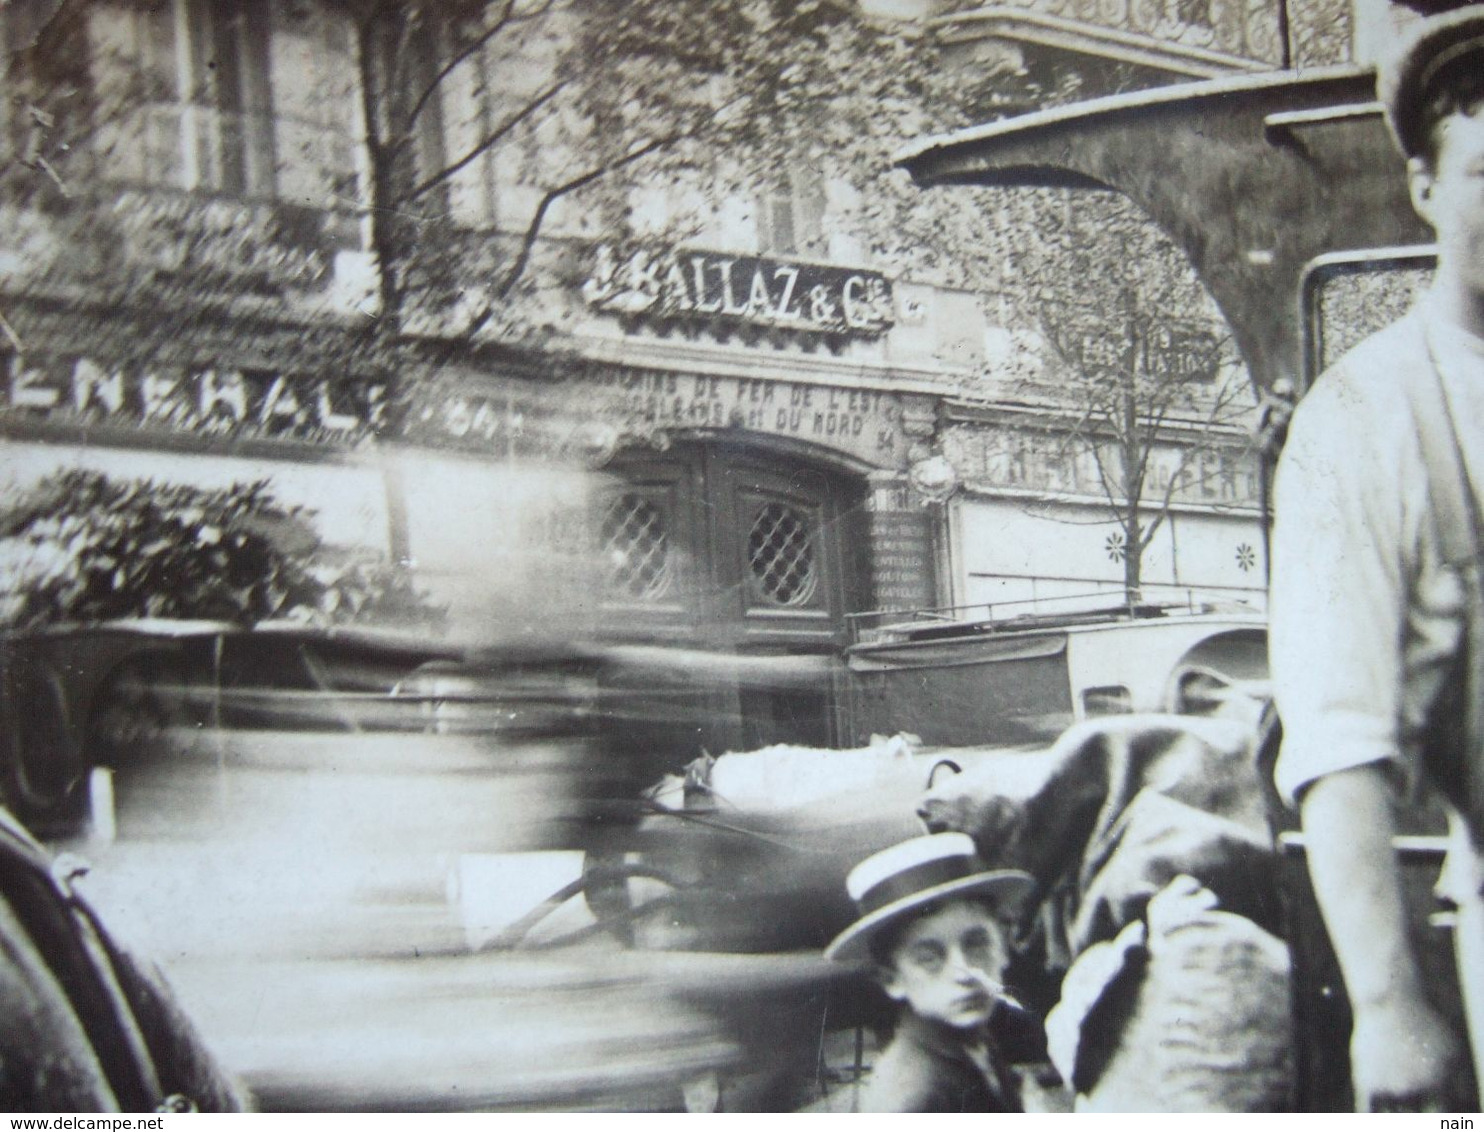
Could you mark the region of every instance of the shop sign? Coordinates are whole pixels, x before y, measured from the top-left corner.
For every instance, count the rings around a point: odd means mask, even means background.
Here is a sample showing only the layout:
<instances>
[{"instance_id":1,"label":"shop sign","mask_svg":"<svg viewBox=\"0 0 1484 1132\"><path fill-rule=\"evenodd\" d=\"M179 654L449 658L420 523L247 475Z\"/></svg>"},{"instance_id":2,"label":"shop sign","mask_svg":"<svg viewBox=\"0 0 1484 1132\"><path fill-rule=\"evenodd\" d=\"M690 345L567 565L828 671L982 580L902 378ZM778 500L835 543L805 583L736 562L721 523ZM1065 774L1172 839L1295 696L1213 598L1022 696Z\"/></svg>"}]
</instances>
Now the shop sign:
<instances>
[{"instance_id":1,"label":"shop sign","mask_svg":"<svg viewBox=\"0 0 1484 1132\"><path fill-rule=\"evenodd\" d=\"M1085 443L1067 444L1064 438L1037 431L1003 427L961 426L944 434L944 452L967 484L980 489L1007 489L1056 496L1105 496L1095 452ZM1169 490L1172 502L1221 507L1257 507L1260 495L1257 461L1250 451L1241 447L1188 449L1172 443L1156 445L1149 453L1149 472L1144 501L1157 506ZM1117 465L1118 454L1109 445L1103 456L1111 468Z\"/></svg>"},{"instance_id":2,"label":"shop sign","mask_svg":"<svg viewBox=\"0 0 1484 1132\"><path fill-rule=\"evenodd\" d=\"M754 378L736 378L657 371L619 371L606 376L591 396L593 404L606 406L600 415L618 423L625 434L643 436L662 431L693 429L735 429L810 442L843 451L879 466L897 466L904 457L906 442L902 428L902 407L899 395L880 391Z\"/></svg>"},{"instance_id":3,"label":"shop sign","mask_svg":"<svg viewBox=\"0 0 1484 1132\"><path fill-rule=\"evenodd\" d=\"M761 379L626 370L505 394L456 387L422 391L395 428L398 436L411 442L464 447L500 455L591 456L594 450L635 443L656 443L675 432L732 430L802 441L841 451L878 467L901 467L908 447L901 396L890 392ZM41 360L14 354L0 364L0 417L224 436L306 441L343 446L390 432L387 384L348 376L334 378L221 366L192 368L106 366L84 355Z\"/></svg>"},{"instance_id":4,"label":"shop sign","mask_svg":"<svg viewBox=\"0 0 1484 1132\"><path fill-rule=\"evenodd\" d=\"M240 435L346 443L380 431L385 423L387 390L384 384L344 377L333 379L275 372L218 367L193 369L108 367L87 357L59 358L44 363L14 354L9 360L3 405L4 414L68 422L99 422L218 435Z\"/></svg>"},{"instance_id":5,"label":"shop sign","mask_svg":"<svg viewBox=\"0 0 1484 1132\"><path fill-rule=\"evenodd\" d=\"M1203 328L1186 329L1167 325L1153 326L1141 347L1140 374L1163 381L1183 383L1213 383L1219 373L1220 349L1216 336ZM1088 332L1077 342L1078 360L1083 369L1090 374L1117 375L1126 368L1125 344L1111 336Z\"/></svg>"},{"instance_id":6,"label":"shop sign","mask_svg":"<svg viewBox=\"0 0 1484 1132\"><path fill-rule=\"evenodd\" d=\"M787 330L873 338L886 332L893 323L893 298L890 280L877 272L691 249L644 247L621 249L604 243L592 251L591 268L580 292L590 306L610 313L659 320L748 325Z\"/></svg>"},{"instance_id":7,"label":"shop sign","mask_svg":"<svg viewBox=\"0 0 1484 1132\"><path fill-rule=\"evenodd\" d=\"M502 455L587 456L622 445L661 443L672 434L694 430L747 432L807 442L843 452L878 467L899 467L907 450L901 396L888 392L752 378L738 378L659 371L618 370L507 396L468 389L421 390L404 423L405 437L415 442L470 447Z\"/></svg>"}]
</instances>

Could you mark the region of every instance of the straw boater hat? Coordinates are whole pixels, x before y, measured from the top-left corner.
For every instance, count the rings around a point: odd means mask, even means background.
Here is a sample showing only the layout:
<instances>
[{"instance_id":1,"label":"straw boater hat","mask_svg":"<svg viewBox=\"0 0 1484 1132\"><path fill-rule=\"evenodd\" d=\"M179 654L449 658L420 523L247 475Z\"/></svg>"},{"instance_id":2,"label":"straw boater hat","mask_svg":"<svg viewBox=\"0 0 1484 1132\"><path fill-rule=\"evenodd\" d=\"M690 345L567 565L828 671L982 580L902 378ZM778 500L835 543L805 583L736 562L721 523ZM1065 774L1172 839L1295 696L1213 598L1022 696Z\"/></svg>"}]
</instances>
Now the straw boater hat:
<instances>
[{"instance_id":1,"label":"straw boater hat","mask_svg":"<svg viewBox=\"0 0 1484 1132\"><path fill-rule=\"evenodd\" d=\"M884 927L930 903L947 898L973 896L988 897L1001 907L1012 908L1025 896L1034 882L1029 874L1016 870L986 871L976 855L973 839L963 833L942 833L910 839L875 854L858 864L847 877L847 889L861 916L827 946L825 957L850 963L867 957L870 938Z\"/></svg>"},{"instance_id":2,"label":"straw boater hat","mask_svg":"<svg viewBox=\"0 0 1484 1132\"><path fill-rule=\"evenodd\" d=\"M1478 68L1484 65L1484 4L1474 4L1418 20L1407 26L1378 66L1377 95L1385 108L1387 124L1401 153L1409 158L1423 154L1426 138L1420 114L1439 83L1462 67Z\"/></svg>"}]
</instances>

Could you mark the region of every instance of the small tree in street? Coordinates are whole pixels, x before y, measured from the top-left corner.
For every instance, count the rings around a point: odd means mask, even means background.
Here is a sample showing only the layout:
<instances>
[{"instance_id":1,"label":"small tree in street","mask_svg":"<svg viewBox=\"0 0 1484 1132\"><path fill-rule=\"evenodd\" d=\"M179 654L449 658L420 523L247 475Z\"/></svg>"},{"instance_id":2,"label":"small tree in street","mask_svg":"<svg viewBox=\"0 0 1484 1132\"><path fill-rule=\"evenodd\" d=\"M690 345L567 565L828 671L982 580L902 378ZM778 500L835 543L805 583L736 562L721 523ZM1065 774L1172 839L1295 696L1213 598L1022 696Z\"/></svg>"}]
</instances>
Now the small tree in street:
<instances>
[{"instance_id":1,"label":"small tree in street","mask_svg":"<svg viewBox=\"0 0 1484 1132\"><path fill-rule=\"evenodd\" d=\"M1248 429L1256 408L1256 397L1227 340L1218 334L1219 320L1185 257L1122 197L1082 190L1059 200L1049 193L1020 199L1020 206L1041 216L1034 228L1041 238L1024 243L1014 272L1024 316L1038 323L1052 363L1038 376L1020 379L1019 394L1049 399L1062 410L1048 427L1048 439L1063 460L1090 469L1118 529L1108 551L1123 562L1125 595L1131 605L1140 601L1145 555L1184 489L1198 488L1215 473L1209 466L1248 449ZM1174 463L1155 468L1159 453L1174 453ZM1073 296L1068 280L1079 281Z\"/></svg>"},{"instance_id":2,"label":"small tree in street","mask_svg":"<svg viewBox=\"0 0 1484 1132\"><path fill-rule=\"evenodd\" d=\"M682 238L730 196L756 194L789 169L820 162L866 188L888 172L890 149L920 132L967 122L965 86L944 77L934 38L863 18L856 4L832 0L461 0L438 4L391 0L327 0L352 28L367 161L364 212L378 266L379 327L394 336L428 327L458 342L519 340L540 329L522 300L533 290L571 281L561 248L576 227L601 232L606 240L656 234L652 220L636 223L636 203L650 187L664 187L666 239ZM459 205L493 185L504 195L493 233L472 234Z\"/></svg>"},{"instance_id":3,"label":"small tree in street","mask_svg":"<svg viewBox=\"0 0 1484 1132\"><path fill-rule=\"evenodd\" d=\"M1245 378L1229 371L1223 376L1218 342L1208 329L1150 314L1129 291L1124 291L1125 309L1121 322L1101 323L1096 352L1088 351L1089 339L1075 327L1076 317L1047 317L1043 323L1059 357L1079 367L1082 376L1072 379L1071 404L1076 415L1058 443L1073 460L1079 450L1090 454L1099 487L1122 537L1110 545L1110 552L1123 561L1125 596L1131 605L1140 601L1144 558L1182 488L1196 486L1212 472L1199 470L1206 457L1231 450L1233 432L1250 412L1252 397ZM1156 480L1153 459L1159 451L1177 452L1174 466L1160 469L1165 474Z\"/></svg>"}]
</instances>

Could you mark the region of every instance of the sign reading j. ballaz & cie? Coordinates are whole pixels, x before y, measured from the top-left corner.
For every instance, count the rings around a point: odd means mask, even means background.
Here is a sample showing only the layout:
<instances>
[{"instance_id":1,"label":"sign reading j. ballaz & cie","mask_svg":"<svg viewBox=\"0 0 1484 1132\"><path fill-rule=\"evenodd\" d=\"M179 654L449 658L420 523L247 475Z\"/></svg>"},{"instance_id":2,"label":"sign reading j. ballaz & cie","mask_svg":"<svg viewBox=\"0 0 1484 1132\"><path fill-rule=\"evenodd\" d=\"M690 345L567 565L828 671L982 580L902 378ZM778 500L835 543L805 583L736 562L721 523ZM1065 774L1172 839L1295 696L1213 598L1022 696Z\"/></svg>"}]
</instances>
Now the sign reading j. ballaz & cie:
<instances>
[{"instance_id":1,"label":"sign reading j. ballaz & cie","mask_svg":"<svg viewBox=\"0 0 1484 1132\"><path fill-rule=\"evenodd\" d=\"M893 296L890 281L878 272L686 248L600 244L591 251L590 270L580 290L589 306L611 313L654 320L737 326L743 325L845 336L878 337L893 324Z\"/></svg>"},{"instance_id":2,"label":"sign reading j. ballaz & cie","mask_svg":"<svg viewBox=\"0 0 1484 1132\"><path fill-rule=\"evenodd\" d=\"M151 429L348 443L380 432L386 423L386 384L348 377L330 378L216 366L195 368L110 366L84 356L58 357L42 361L16 355L0 360L0 371L4 376L2 412L64 422L88 421Z\"/></svg>"}]
</instances>

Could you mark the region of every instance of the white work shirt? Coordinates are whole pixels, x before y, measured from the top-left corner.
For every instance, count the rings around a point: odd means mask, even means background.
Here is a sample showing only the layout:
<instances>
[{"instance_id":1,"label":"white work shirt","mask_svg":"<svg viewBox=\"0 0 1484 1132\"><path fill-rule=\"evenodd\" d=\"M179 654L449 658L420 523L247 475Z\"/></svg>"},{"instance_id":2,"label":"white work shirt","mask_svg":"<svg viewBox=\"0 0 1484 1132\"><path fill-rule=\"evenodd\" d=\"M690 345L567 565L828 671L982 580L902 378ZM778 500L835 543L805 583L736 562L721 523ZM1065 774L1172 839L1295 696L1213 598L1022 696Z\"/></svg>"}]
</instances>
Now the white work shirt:
<instances>
[{"instance_id":1,"label":"white work shirt","mask_svg":"<svg viewBox=\"0 0 1484 1132\"><path fill-rule=\"evenodd\" d=\"M1371 763L1391 765L1409 786L1418 776L1420 734L1462 630L1463 589L1457 572L1445 566L1427 495L1427 473L1404 385L1432 377L1427 341L1430 335L1474 480L1484 471L1484 341L1441 319L1428 297L1405 319L1363 342L1320 378L1295 412L1277 474L1270 615L1270 663L1284 736L1275 776L1280 792L1292 802L1307 785L1326 774Z\"/></svg>"}]
</instances>

